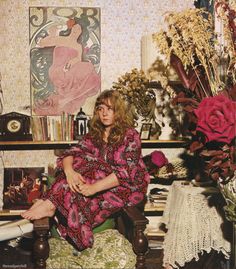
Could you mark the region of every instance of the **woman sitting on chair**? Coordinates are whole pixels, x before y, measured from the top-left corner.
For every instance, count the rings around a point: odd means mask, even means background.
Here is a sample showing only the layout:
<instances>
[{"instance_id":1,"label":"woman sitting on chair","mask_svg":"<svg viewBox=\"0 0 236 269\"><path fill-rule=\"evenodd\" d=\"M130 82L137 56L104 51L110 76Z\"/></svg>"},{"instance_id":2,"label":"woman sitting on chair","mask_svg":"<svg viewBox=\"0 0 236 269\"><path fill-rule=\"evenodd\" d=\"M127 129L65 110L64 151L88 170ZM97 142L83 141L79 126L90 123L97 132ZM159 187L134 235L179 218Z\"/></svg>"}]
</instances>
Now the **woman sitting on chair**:
<instances>
[{"instance_id":1,"label":"woman sitting on chair","mask_svg":"<svg viewBox=\"0 0 236 269\"><path fill-rule=\"evenodd\" d=\"M139 134L133 127L134 122L124 102L117 91L109 90L102 92L96 101L93 118L91 119L89 131L77 145L66 151L57 161L57 171L56 179L54 183L44 196L42 200L38 200L31 208L22 214L23 217L30 220L39 219L47 216L50 217L56 215L58 222L58 228L61 235L79 250L93 246L93 234L92 229L106 220L110 215L124 207L129 206L136 205L144 199L149 181L149 175L142 159L141 150L141 143Z\"/></svg>"}]
</instances>

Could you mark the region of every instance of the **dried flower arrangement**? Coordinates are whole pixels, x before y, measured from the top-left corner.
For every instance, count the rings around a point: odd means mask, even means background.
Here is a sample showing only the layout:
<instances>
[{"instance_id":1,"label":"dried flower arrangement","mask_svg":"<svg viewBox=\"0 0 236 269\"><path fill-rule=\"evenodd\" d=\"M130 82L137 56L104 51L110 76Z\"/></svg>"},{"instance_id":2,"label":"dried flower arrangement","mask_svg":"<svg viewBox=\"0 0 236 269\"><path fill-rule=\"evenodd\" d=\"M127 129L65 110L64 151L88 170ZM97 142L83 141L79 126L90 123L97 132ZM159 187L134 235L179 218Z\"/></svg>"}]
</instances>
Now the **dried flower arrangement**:
<instances>
[{"instance_id":1,"label":"dried flower arrangement","mask_svg":"<svg viewBox=\"0 0 236 269\"><path fill-rule=\"evenodd\" d=\"M224 190L227 189L226 185L236 181L234 174L236 170L236 101L236 14L234 7L229 0L221 0L215 2L215 10L218 15L218 18L222 20L224 32L224 43L219 43L218 38L214 30L213 20L211 14L202 9L189 9L182 12L168 14L166 20L168 27L168 31L162 31L153 35L153 37L160 51L169 61L170 65L174 68L182 83L183 87L179 92L172 88L172 97L173 103L182 105L188 116L189 126L189 131L192 136L192 142L190 146L190 151L195 153L199 160L202 160L202 171L197 175L199 180L202 180L201 175L205 178L215 180L219 183L224 185ZM229 190L233 198L234 209L236 209L236 186ZM165 83L160 80L164 88L171 87Z\"/></svg>"},{"instance_id":2,"label":"dried flower arrangement","mask_svg":"<svg viewBox=\"0 0 236 269\"><path fill-rule=\"evenodd\" d=\"M120 93L129 104L130 110L133 115L135 120L139 122L140 118L145 122L152 124L151 132L151 136L158 137L161 135L163 129L167 123L165 123L165 118L168 118L170 122L168 124L174 131L172 135L175 137L181 133L180 128L176 128L176 126L180 126L180 121L183 121L179 117L180 108L176 109L169 101L170 96L169 92L163 90L162 88L156 89L156 83L152 83L143 70L139 70L135 68L130 71L119 77L117 82L114 82L112 88L120 92Z\"/></svg>"},{"instance_id":3,"label":"dried flower arrangement","mask_svg":"<svg viewBox=\"0 0 236 269\"><path fill-rule=\"evenodd\" d=\"M211 14L201 9L189 9L185 11L177 13L169 13L166 18L166 21L168 25L168 32L162 31L153 35L161 54L165 55L167 59L170 59L170 64L176 71L186 89L190 89L195 96L196 101L201 101L203 97L215 95L226 88L227 88L228 93L236 82L235 66L236 62L235 49L235 40L236 30L232 30L227 27L225 20L227 17L224 12L225 38L225 44L217 44L221 46L219 52L215 46L218 42L216 34L214 31L214 26ZM222 52L223 54L223 58L227 58L226 66L222 71ZM217 10L221 11L219 3L218 1L216 4ZM234 93L230 92L231 97ZM199 88L198 92L196 88Z\"/></svg>"},{"instance_id":4,"label":"dried flower arrangement","mask_svg":"<svg viewBox=\"0 0 236 269\"><path fill-rule=\"evenodd\" d=\"M165 55L173 61L172 65L175 64L176 56L181 60L184 70L192 71L197 76L199 76L199 68L203 69L208 80L210 89L207 88L202 85L202 89L205 93L206 96L210 90L213 94L222 87L222 83L219 77L217 70L218 61L215 49L213 45L214 33L214 28L211 14L201 9L190 9L179 13L171 13L166 17L166 21L169 27L167 32L162 31L154 35L153 38L158 44L161 53ZM198 83L202 83L201 78ZM189 89L189 86L186 80L186 82ZM207 18L203 17L207 15Z\"/></svg>"},{"instance_id":5,"label":"dried flower arrangement","mask_svg":"<svg viewBox=\"0 0 236 269\"><path fill-rule=\"evenodd\" d=\"M118 82L114 82L112 88L118 91L128 103L130 107L130 110L134 117L136 121L141 117L144 121L149 122L154 122L154 128L152 128L152 132L160 132L160 127L155 121L156 97L155 93L153 89L148 87L149 80L143 71L135 68L130 71L125 73L125 74L118 78Z\"/></svg>"}]
</instances>

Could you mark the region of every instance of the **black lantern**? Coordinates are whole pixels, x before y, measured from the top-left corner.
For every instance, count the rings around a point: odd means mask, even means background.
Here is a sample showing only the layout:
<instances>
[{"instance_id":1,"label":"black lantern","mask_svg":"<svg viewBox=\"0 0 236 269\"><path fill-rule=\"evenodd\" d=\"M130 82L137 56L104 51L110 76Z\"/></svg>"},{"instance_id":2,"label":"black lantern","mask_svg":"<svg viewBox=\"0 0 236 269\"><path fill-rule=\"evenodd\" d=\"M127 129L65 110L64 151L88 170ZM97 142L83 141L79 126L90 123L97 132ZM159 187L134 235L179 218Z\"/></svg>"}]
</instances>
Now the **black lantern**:
<instances>
[{"instance_id":1,"label":"black lantern","mask_svg":"<svg viewBox=\"0 0 236 269\"><path fill-rule=\"evenodd\" d=\"M75 121L75 139L79 139L79 138L87 133L88 129L87 124L87 120L88 122L86 114L83 111L81 107L80 110L77 115Z\"/></svg>"}]
</instances>

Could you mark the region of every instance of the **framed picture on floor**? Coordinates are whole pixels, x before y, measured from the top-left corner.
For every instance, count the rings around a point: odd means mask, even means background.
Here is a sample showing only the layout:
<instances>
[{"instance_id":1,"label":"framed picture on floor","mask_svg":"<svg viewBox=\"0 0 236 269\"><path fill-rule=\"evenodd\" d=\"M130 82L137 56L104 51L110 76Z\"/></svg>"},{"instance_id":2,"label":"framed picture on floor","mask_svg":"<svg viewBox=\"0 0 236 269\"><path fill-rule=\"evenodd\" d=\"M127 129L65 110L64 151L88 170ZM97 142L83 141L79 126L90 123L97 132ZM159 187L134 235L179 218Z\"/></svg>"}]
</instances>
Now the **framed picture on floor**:
<instances>
[{"instance_id":1,"label":"framed picture on floor","mask_svg":"<svg viewBox=\"0 0 236 269\"><path fill-rule=\"evenodd\" d=\"M43 181L44 177L44 171L45 171L44 167L31 167L29 168L16 167L12 168L4 168L3 201L3 209L16 210L20 210L29 208L33 203L34 201L42 196L44 189Z\"/></svg>"}]
</instances>

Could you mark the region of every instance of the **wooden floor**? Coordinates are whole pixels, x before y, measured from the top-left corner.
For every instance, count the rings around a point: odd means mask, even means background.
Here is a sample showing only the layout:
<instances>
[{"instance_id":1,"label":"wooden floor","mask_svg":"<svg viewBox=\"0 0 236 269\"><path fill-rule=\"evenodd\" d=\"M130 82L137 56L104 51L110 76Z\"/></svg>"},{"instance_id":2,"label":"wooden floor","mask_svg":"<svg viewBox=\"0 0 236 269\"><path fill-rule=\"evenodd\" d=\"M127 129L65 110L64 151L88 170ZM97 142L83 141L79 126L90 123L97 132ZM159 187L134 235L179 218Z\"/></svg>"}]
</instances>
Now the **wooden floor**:
<instances>
[{"instance_id":1,"label":"wooden floor","mask_svg":"<svg viewBox=\"0 0 236 269\"><path fill-rule=\"evenodd\" d=\"M17 247L13 245L6 244L6 242L0 242L0 269L33 269L32 257L31 252L33 246L32 244L32 240L28 239L23 240L25 241L21 241L21 244Z\"/></svg>"},{"instance_id":2,"label":"wooden floor","mask_svg":"<svg viewBox=\"0 0 236 269\"><path fill-rule=\"evenodd\" d=\"M179 269L235 269L235 268L230 267L230 261L225 259L223 255L216 252L217 251L211 251L213 252L203 254L198 261L192 261L188 263L186 263L184 267L179 267ZM147 256L147 260L146 261L147 265L147 269L163 269L164 267L162 266L163 252L160 250L150 250Z\"/></svg>"}]
</instances>

